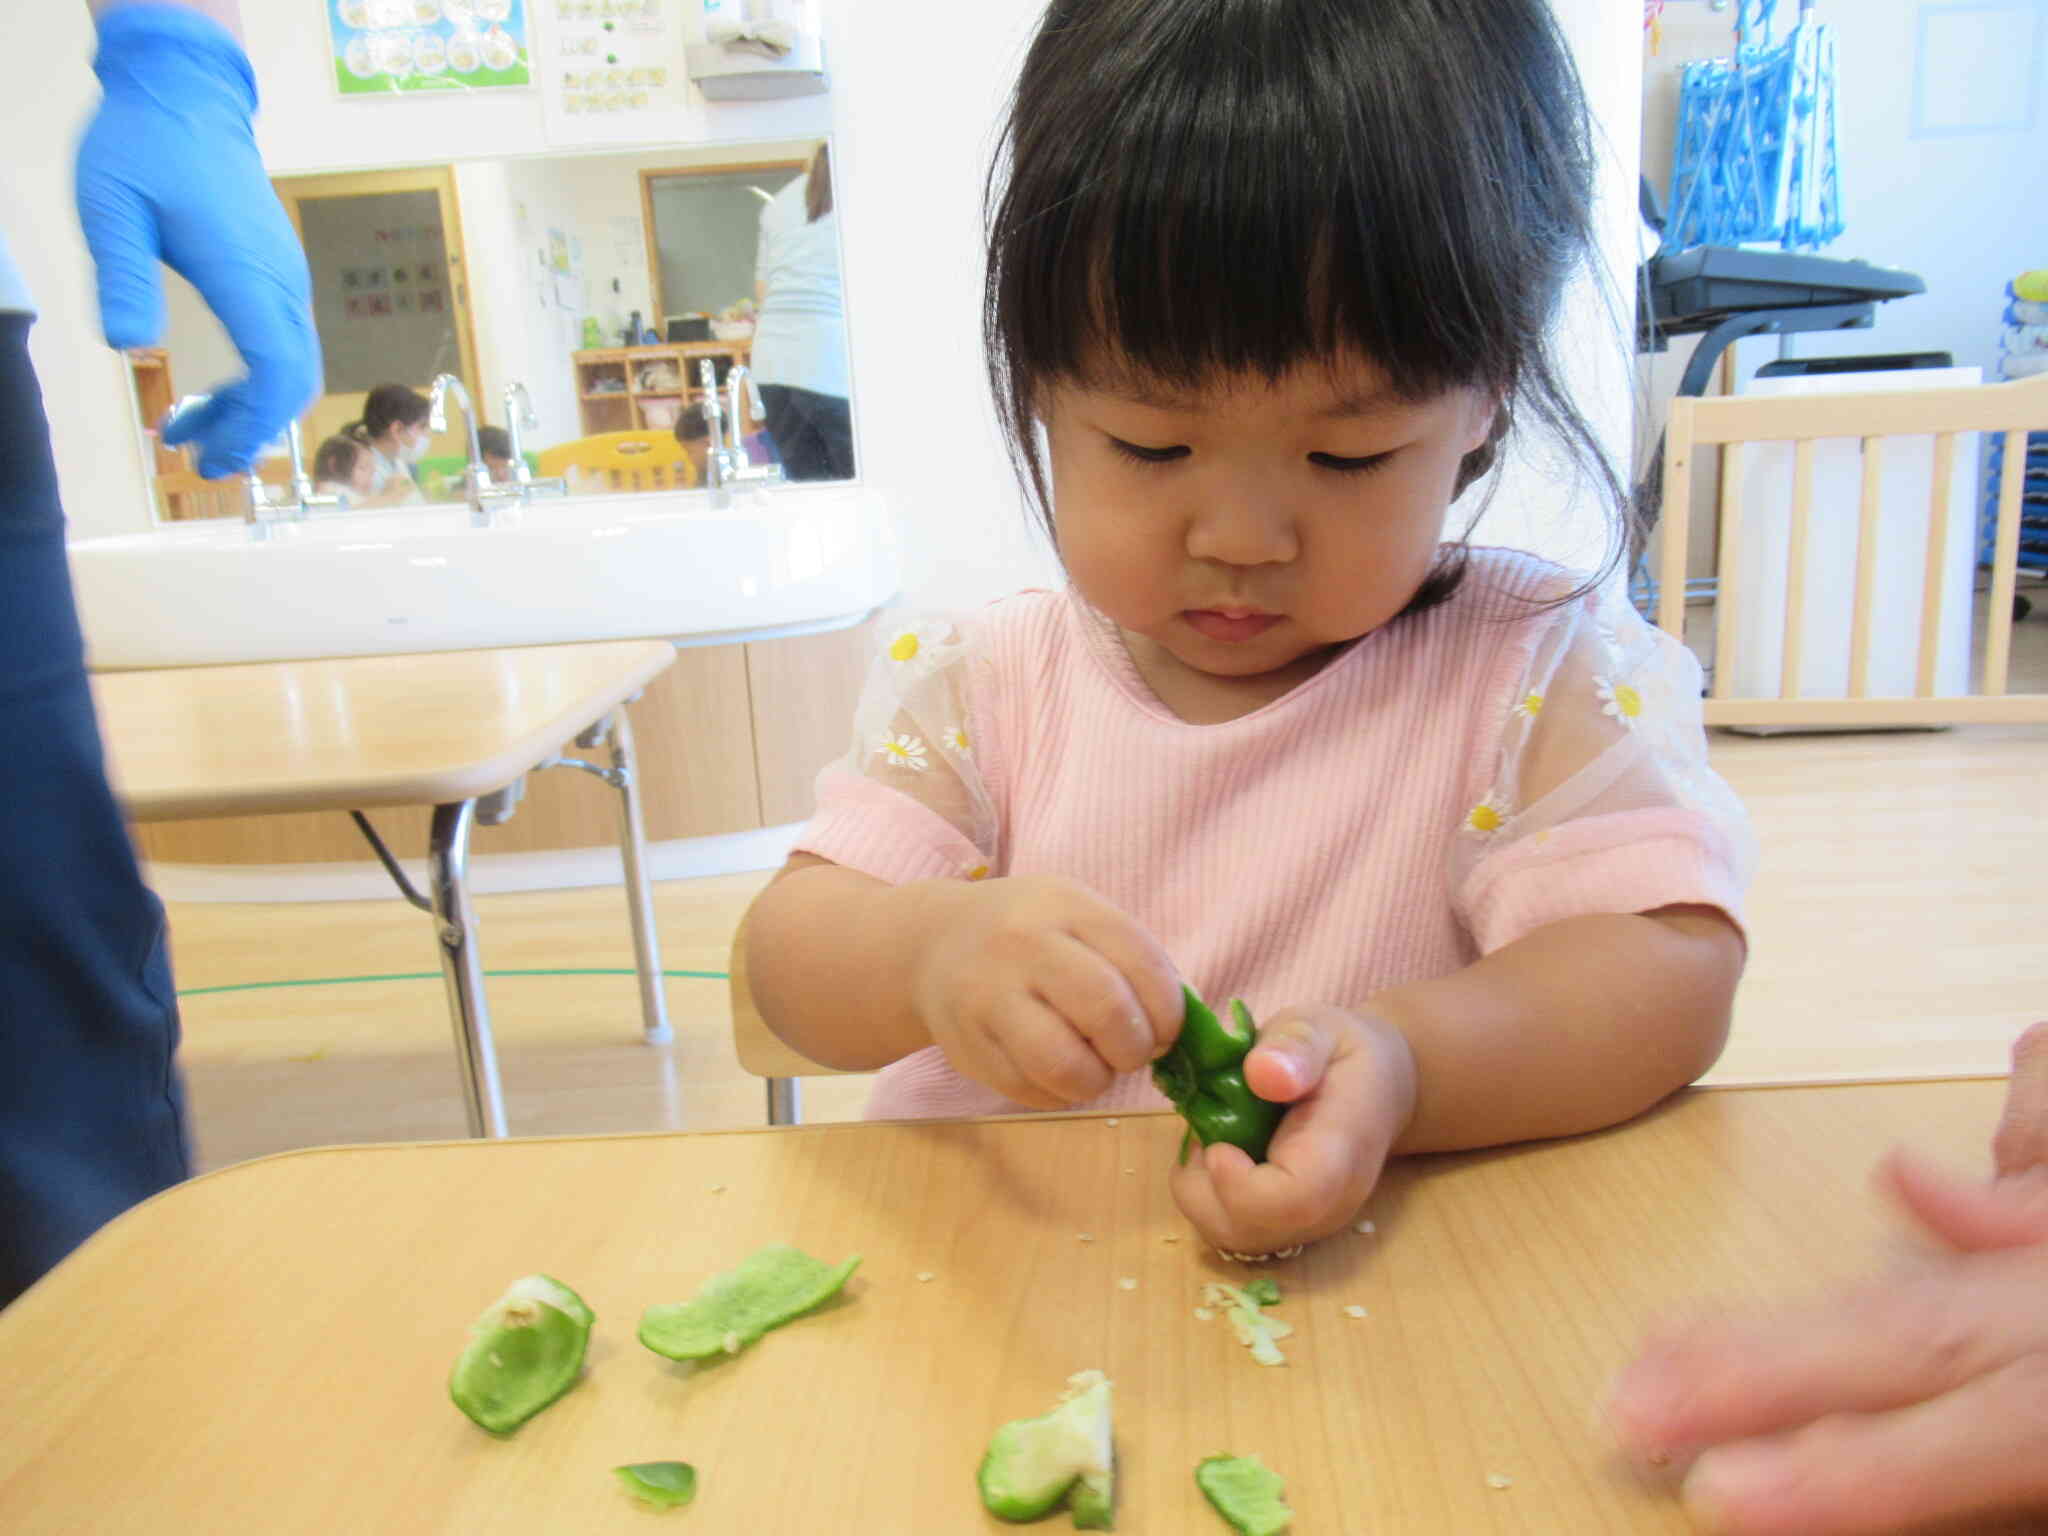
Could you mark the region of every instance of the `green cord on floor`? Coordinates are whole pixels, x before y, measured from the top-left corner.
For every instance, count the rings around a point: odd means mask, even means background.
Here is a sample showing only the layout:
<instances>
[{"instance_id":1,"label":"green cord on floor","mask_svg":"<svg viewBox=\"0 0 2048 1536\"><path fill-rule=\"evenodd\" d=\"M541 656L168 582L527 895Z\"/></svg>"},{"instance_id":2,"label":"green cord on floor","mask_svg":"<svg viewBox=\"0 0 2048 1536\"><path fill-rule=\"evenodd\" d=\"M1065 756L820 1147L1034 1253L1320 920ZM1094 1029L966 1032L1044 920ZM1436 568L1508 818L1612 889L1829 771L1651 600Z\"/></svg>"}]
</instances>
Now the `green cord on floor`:
<instances>
[{"instance_id":1,"label":"green cord on floor","mask_svg":"<svg viewBox=\"0 0 2048 1536\"><path fill-rule=\"evenodd\" d=\"M257 982L179 989L177 995L182 998L214 994L281 988L326 986L383 982L441 980L442 972L434 971ZM519 977L610 976L637 976L633 968L486 969L485 978ZM729 980L729 972L664 969L663 978Z\"/></svg>"}]
</instances>

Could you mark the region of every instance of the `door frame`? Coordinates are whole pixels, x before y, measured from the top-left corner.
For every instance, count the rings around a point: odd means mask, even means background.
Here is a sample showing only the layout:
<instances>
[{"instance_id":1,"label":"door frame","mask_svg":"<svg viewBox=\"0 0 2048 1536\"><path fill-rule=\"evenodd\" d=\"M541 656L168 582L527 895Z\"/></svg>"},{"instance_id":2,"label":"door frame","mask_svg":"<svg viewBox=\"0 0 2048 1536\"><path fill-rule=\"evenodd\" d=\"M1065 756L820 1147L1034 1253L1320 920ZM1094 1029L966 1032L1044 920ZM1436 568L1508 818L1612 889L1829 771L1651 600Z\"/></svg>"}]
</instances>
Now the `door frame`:
<instances>
[{"instance_id":1,"label":"door frame","mask_svg":"<svg viewBox=\"0 0 2048 1536\"><path fill-rule=\"evenodd\" d=\"M444 237L444 258L450 277L451 314L455 325L460 376L481 410L487 394L479 371L459 196L453 165L441 164L400 169L279 176L271 180L303 248L304 235L300 204L303 199L430 191L437 195Z\"/></svg>"},{"instance_id":2,"label":"door frame","mask_svg":"<svg viewBox=\"0 0 2048 1536\"><path fill-rule=\"evenodd\" d=\"M639 172L644 238L647 255L650 288L655 312L647 321L666 342L665 319L669 312L663 288L662 270L653 201L653 182L658 179L766 171L794 170L800 174L808 169L809 159L771 158L727 163L689 164L670 167L643 168Z\"/></svg>"}]
</instances>

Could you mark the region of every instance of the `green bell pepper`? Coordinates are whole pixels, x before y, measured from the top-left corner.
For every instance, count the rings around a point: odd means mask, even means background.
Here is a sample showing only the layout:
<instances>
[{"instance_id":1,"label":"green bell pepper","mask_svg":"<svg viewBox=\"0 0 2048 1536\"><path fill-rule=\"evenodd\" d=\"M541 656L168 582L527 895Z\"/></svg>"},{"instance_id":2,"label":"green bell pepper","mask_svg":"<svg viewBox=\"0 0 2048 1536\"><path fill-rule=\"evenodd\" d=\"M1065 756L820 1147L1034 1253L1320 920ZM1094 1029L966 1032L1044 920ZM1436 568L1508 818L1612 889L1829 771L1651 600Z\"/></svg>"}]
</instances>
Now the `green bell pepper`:
<instances>
[{"instance_id":1,"label":"green bell pepper","mask_svg":"<svg viewBox=\"0 0 2048 1536\"><path fill-rule=\"evenodd\" d=\"M1184 984L1184 1022L1174 1046L1152 1066L1154 1081L1188 1123L1190 1133L1205 1146L1221 1142L1240 1147L1256 1161L1264 1161L1270 1141L1287 1107L1256 1096L1245 1080L1242 1063L1256 1042L1256 1027L1243 1001L1231 999L1229 1024L1220 1019L1191 988ZM1188 1149L1183 1138L1183 1161Z\"/></svg>"}]
</instances>

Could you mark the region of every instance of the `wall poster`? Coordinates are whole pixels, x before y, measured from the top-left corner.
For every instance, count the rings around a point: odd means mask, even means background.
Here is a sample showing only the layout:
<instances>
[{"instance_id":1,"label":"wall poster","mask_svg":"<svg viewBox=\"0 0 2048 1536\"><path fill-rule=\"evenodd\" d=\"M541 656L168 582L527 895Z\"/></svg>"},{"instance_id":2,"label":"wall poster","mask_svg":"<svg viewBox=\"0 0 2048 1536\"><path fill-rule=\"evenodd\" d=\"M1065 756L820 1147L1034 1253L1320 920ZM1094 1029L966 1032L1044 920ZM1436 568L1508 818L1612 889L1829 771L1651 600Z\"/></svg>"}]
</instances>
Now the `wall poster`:
<instances>
[{"instance_id":1,"label":"wall poster","mask_svg":"<svg viewBox=\"0 0 2048 1536\"><path fill-rule=\"evenodd\" d=\"M528 86L532 84L534 56L530 9L536 0L320 0L327 12L338 90L345 97Z\"/></svg>"}]
</instances>

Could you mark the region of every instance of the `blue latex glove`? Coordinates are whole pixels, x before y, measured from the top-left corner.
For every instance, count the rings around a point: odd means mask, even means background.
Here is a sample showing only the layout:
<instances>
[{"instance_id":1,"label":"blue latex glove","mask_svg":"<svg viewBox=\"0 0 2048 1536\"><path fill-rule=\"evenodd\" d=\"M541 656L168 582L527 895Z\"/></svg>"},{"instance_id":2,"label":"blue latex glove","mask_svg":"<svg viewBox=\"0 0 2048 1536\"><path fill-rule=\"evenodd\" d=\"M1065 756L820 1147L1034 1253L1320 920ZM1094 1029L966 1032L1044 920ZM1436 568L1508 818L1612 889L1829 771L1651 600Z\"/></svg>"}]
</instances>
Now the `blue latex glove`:
<instances>
[{"instance_id":1,"label":"blue latex glove","mask_svg":"<svg viewBox=\"0 0 2048 1536\"><path fill-rule=\"evenodd\" d=\"M217 479L245 469L321 389L320 348L311 318L309 274L303 250L261 163L250 125L258 94L249 61L232 35L216 22L179 4L137 4L114 9L101 18L95 68L105 96L78 150L76 191L81 226L95 262L105 338L116 349L150 345L160 339L166 319L159 260L188 278L221 321L248 369L247 377L217 387L208 405L183 414L163 438L168 445L198 444L200 474Z\"/></svg>"}]
</instances>

